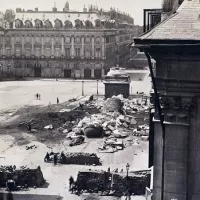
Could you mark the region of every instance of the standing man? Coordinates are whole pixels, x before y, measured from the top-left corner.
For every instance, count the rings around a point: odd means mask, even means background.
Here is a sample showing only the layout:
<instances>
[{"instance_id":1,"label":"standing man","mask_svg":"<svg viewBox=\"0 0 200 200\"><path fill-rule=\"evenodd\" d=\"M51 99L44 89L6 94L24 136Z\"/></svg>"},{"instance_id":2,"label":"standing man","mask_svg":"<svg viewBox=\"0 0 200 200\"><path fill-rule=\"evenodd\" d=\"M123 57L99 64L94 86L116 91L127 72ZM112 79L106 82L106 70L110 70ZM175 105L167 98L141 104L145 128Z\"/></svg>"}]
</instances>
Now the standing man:
<instances>
[{"instance_id":1,"label":"standing man","mask_svg":"<svg viewBox=\"0 0 200 200\"><path fill-rule=\"evenodd\" d=\"M59 104L59 100L57 96L57 104Z\"/></svg>"},{"instance_id":2,"label":"standing man","mask_svg":"<svg viewBox=\"0 0 200 200\"><path fill-rule=\"evenodd\" d=\"M31 132L32 128L31 124L29 122L28 127L28 131Z\"/></svg>"},{"instance_id":3,"label":"standing man","mask_svg":"<svg viewBox=\"0 0 200 200\"><path fill-rule=\"evenodd\" d=\"M58 157L57 159L57 154L54 154L54 165L57 165Z\"/></svg>"},{"instance_id":4,"label":"standing man","mask_svg":"<svg viewBox=\"0 0 200 200\"><path fill-rule=\"evenodd\" d=\"M73 183L74 185L74 178L71 176L70 175L69 182L69 190L73 189L72 188Z\"/></svg>"}]
</instances>

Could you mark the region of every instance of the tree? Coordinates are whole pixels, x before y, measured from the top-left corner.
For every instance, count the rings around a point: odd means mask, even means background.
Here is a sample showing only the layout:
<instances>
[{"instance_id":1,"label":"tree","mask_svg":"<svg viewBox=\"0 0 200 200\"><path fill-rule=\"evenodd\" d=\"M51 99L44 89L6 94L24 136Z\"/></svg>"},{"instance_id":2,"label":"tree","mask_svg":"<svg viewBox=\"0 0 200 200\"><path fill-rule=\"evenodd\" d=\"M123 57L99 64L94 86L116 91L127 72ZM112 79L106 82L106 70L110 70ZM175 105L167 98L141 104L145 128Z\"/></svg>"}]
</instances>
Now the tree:
<instances>
[{"instance_id":1,"label":"tree","mask_svg":"<svg viewBox=\"0 0 200 200\"><path fill-rule=\"evenodd\" d=\"M8 9L10 10L6 10L5 12L4 19L5 20L9 22L13 22L15 19L15 14L14 10Z\"/></svg>"}]
</instances>

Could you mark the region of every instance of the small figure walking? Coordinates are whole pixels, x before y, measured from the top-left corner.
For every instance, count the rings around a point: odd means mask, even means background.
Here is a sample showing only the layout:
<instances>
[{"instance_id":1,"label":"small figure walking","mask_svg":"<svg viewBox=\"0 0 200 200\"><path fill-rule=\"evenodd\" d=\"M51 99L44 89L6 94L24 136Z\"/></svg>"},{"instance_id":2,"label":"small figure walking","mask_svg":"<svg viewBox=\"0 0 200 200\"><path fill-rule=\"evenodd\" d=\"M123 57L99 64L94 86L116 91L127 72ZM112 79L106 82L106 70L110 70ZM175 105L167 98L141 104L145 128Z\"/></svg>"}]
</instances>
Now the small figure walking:
<instances>
[{"instance_id":1,"label":"small figure walking","mask_svg":"<svg viewBox=\"0 0 200 200\"><path fill-rule=\"evenodd\" d=\"M39 96L38 92L36 95L36 99L38 100Z\"/></svg>"},{"instance_id":2,"label":"small figure walking","mask_svg":"<svg viewBox=\"0 0 200 200\"><path fill-rule=\"evenodd\" d=\"M50 156L48 152L47 151L45 158L44 157L44 162L48 162L50 158Z\"/></svg>"},{"instance_id":3,"label":"small figure walking","mask_svg":"<svg viewBox=\"0 0 200 200\"><path fill-rule=\"evenodd\" d=\"M74 178L71 176L70 175L69 182L69 190L73 189L72 188L73 183L74 185Z\"/></svg>"},{"instance_id":4,"label":"small figure walking","mask_svg":"<svg viewBox=\"0 0 200 200\"><path fill-rule=\"evenodd\" d=\"M59 104L59 98L57 96L57 104Z\"/></svg>"},{"instance_id":5,"label":"small figure walking","mask_svg":"<svg viewBox=\"0 0 200 200\"><path fill-rule=\"evenodd\" d=\"M41 96L42 95L38 94L38 98L40 101L41 97Z\"/></svg>"},{"instance_id":6,"label":"small figure walking","mask_svg":"<svg viewBox=\"0 0 200 200\"><path fill-rule=\"evenodd\" d=\"M28 131L31 132L32 128L31 124L29 122L28 127Z\"/></svg>"}]
</instances>

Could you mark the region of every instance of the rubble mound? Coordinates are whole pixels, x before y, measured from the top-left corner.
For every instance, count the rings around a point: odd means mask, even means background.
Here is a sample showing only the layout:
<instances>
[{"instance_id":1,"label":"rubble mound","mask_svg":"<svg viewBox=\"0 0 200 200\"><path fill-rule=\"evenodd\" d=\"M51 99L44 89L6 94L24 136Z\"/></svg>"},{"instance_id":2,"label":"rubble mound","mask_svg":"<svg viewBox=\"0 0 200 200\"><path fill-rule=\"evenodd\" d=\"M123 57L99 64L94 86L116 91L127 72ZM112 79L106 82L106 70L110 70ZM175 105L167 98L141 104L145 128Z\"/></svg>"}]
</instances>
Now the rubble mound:
<instances>
[{"instance_id":1,"label":"rubble mound","mask_svg":"<svg viewBox=\"0 0 200 200\"><path fill-rule=\"evenodd\" d=\"M77 178L77 184L80 190L86 190L89 192L94 191L92 192L106 191L112 189L112 191L115 191L113 195L118 195L121 194L122 196L127 189L127 178L126 173L116 173L101 171L96 171L98 170L93 171L89 170L90 171L79 171ZM145 188L150 186L150 171L146 170L142 171L130 172L128 178L128 185L131 193L137 195L144 195L145 193Z\"/></svg>"},{"instance_id":2,"label":"rubble mound","mask_svg":"<svg viewBox=\"0 0 200 200\"><path fill-rule=\"evenodd\" d=\"M20 186L24 186L26 184L30 187L41 187L45 182L44 177L43 179L43 174L41 170L40 166L32 169L25 167L16 168L12 166L0 166L0 185L1 187L5 187L7 179L14 179L16 183L16 185Z\"/></svg>"},{"instance_id":3,"label":"rubble mound","mask_svg":"<svg viewBox=\"0 0 200 200\"><path fill-rule=\"evenodd\" d=\"M85 165L101 165L100 158L98 158L96 154L92 153L93 154L87 153L83 153L81 152L77 153L73 153L67 152L69 153L66 153L64 158L62 159L61 163L64 164L68 164Z\"/></svg>"}]
</instances>

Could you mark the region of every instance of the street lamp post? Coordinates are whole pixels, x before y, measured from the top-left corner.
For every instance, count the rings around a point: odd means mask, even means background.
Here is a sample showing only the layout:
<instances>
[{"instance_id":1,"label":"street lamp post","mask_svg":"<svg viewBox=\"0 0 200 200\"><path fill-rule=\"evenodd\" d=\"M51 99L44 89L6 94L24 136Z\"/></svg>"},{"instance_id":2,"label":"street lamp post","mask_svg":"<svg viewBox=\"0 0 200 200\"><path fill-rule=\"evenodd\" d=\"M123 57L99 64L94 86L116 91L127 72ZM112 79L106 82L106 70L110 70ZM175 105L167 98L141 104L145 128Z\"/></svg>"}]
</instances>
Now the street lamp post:
<instances>
[{"instance_id":1,"label":"street lamp post","mask_svg":"<svg viewBox=\"0 0 200 200\"><path fill-rule=\"evenodd\" d=\"M82 81L82 96L84 96L84 81Z\"/></svg>"},{"instance_id":2,"label":"street lamp post","mask_svg":"<svg viewBox=\"0 0 200 200\"><path fill-rule=\"evenodd\" d=\"M99 94L98 89L98 81L100 80L97 80L97 96Z\"/></svg>"},{"instance_id":3,"label":"street lamp post","mask_svg":"<svg viewBox=\"0 0 200 200\"><path fill-rule=\"evenodd\" d=\"M128 162L126 166L127 174L127 186L128 184L128 176L129 168L130 166Z\"/></svg>"},{"instance_id":4,"label":"street lamp post","mask_svg":"<svg viewBox=\"0 0 200 200\"><path fill-rule=\"evenodd\" d=\"M129 191L128 178L128 174L130 166L128 162L126 166L127 173L127 177L126 178L127 182L127 186L126 199L129 199L130 197Z\"/></svg>"}]
</instances>

